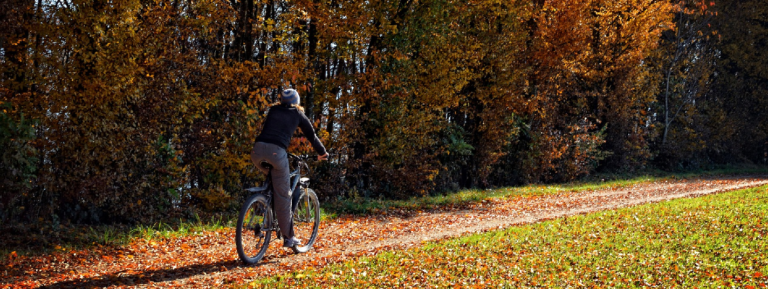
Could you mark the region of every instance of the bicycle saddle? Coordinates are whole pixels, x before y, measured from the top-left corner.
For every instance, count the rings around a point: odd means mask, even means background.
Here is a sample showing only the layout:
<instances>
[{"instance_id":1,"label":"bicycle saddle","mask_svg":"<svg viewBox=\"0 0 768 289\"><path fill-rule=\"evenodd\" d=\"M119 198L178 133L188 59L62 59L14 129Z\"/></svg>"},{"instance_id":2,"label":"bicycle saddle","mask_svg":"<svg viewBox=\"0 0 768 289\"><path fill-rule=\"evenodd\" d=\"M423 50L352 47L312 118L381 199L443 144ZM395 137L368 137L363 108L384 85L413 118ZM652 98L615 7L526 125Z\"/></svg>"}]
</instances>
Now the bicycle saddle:
<instances>
[{"instance_id":1,"label":"bicycle saddle","mask_svg":"<svg viewBox=\"0 0 768 289\"><path fill-rule=\"evenodd\" d=\"M272 169L274 167L271 164L265 161L262 161L260 164L261 167L268 169Z\"/></svg>"}]
</instances>

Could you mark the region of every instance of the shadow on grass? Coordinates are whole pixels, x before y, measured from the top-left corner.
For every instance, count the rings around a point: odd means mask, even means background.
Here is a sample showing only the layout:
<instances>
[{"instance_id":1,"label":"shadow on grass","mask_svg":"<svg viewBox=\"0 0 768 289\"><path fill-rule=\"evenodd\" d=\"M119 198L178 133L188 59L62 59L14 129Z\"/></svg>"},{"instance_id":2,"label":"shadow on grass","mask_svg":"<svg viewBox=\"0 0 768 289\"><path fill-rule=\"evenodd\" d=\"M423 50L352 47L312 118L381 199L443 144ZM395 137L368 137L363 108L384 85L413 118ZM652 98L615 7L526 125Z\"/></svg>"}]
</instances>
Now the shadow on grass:
<instances>
[{"instance_id":1,"label":"shadow on grass","mask_svg":"<svg viewBox=\"0 0 768 289\"><path fill-rule=\"evenodd\" d=\"M187 235L197 232L210 231L233 227L230 220L224 220L222 216L207 222L177 219L166 222L160 222L150 225L129 225L125 224L97 225L72 224L68 225L55 225L43 222L27 224L0 224L0 254L0 265L7 261L8 256L14 251L17 255L34 256L49 254L61 249L72 250L89 249L98 247L111 248L118 248L138 239L154 240Z\"/></svg>"},{"instance_id":2,"label":"shadow on grass","mask_svg":"<svg viewBox=\"0 0 768 289\"><path fill-rule=\"evenodd\" d=\"M121 286L122 285L135 286L158 282L172 282L176 280L189 278L194 276L230 270L247 266L238 260L232 260L206 264L198 264L181 267L173 269L163 269L144 271L134 271L126 270L103 276L90 278L83 278L74 280L55 283L41 288L82 288L105 287L115 285ZM266 262L263 261L253 266L261 266L274 263L274 261ZM199 288L207 285L198 284ZM191 284L188 286L195 286Z\"/></svg>"}]
</instances>

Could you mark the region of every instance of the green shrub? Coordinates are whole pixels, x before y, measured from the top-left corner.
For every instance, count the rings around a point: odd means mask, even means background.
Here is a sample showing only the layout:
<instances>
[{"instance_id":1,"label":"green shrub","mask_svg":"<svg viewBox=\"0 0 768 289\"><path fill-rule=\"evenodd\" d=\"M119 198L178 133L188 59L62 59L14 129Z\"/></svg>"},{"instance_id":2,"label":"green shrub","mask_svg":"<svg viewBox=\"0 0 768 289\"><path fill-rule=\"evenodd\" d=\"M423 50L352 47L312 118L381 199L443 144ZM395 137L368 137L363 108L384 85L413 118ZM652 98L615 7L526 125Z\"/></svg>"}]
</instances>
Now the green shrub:
<instances>
[{"instance_id":1,"label":"green shrub","mask_svg":"<svg viewBox=\"0 0 768 289\"><path fill-rule=\"evenodd\" d=\"M35 138L35 127L36 121L25 118L23 113L17 113L14 107L8 103L1 104L0 119L0 218L4 223L10 217L17 216L23 212L24 207L18 202L21 196L25 195L31 187L31 183L37 169L37 150L32 146L32 142Z\"/></svg>"}]
</instances>

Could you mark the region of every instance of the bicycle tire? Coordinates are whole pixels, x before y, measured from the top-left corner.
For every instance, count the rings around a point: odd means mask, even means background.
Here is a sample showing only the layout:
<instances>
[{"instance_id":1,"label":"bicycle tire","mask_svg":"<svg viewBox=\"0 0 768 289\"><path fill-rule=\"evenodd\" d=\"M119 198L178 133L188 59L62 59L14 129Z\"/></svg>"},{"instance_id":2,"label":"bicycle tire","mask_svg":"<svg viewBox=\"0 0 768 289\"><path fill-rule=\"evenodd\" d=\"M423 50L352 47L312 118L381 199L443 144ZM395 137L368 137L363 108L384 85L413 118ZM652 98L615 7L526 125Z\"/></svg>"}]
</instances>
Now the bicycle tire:
<instances>
[{"instance_id":1,"label":"bicycle tire","mask_svg":"<svg viewBox=\"0 0 768 289\"><path fill-rule=\"evenodd\" d=\"M302 246L294 246L292 248L295 253L303 253L309 251L317 238L318 234L320 219L320 212L319 201L314 190L307 188L303 193L293 213L294 223L294 232L296 237L302 240Z\"/></svg>"},{"instance_id":2,"label":"bicycle tire","mask_svg":"<svg viewBox=\"0 0 768 289\"><path fill-rule=\"evenodd\" d=\"M265 196L259 194L255 194L246 199L240 212L238 219L236 233L236 239L237 251L240 258L245 264L254 264L260 261L264 256L268 248L271 237L272 217L272 210L269 205ZM264 228L268 230L261 230Z\"/></svg>"}]
</instances>

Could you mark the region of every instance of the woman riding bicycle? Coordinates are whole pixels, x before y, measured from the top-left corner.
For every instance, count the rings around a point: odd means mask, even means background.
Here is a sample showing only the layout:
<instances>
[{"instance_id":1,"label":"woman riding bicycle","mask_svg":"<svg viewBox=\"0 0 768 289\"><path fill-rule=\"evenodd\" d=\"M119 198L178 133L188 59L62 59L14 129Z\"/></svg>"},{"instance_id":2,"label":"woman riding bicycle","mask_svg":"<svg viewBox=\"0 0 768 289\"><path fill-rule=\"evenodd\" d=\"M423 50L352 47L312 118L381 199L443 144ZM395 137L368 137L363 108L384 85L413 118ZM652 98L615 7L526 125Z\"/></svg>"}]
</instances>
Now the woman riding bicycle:
<instances>
[{"instance_id":1,"label":"woman riding bicycle","mask_svg":"<svg viewBox=\"0 0 768 289\"><path fill-rule=\"evenodd\" d=\"M290 169L286 150L291 138L297 127L301 128L303 133L318 154L318 160L326 160L328 155L323 145L316 135L309 119L305 116L303 107L299 105L300 97L297 91L293 89L286 89L281 94L281 102L270 107L268 114L261 133L256 139L251 155L251 160L265 175L269 170L262 166L262 162L269 163L272 167L272 180L274 191L274 208L281 231L283 235L285 247L292 247L300 245L300 241L294 237L292 210L292 192L290 188Z\"/></svg>"}]
</instances>

